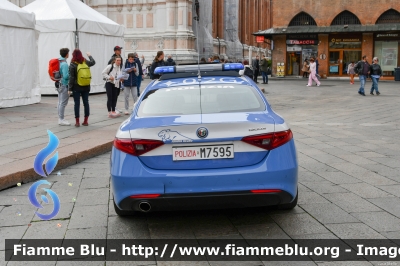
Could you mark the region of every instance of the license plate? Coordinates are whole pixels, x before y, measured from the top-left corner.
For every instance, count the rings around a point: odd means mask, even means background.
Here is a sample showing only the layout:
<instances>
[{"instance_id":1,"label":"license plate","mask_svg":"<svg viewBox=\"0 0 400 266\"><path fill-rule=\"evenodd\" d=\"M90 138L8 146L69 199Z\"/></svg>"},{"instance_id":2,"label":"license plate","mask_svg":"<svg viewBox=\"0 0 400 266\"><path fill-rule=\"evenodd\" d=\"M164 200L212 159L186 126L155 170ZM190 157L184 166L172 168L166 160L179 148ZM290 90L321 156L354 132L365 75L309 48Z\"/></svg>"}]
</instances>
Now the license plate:
<instances>
[{"instance_id":1,"label":"license plate","mask_svg":"<svg viewBox=\"0 0 400 266\"><path fill-rule=\"evenodd\" d=\"M188 160L194 160L213 159L217 159L234 158L234 144L228 144L226 145L215 145L203 146L181 147L172 147L173 157L173 161Z\"/></svg>"}]
</instances>

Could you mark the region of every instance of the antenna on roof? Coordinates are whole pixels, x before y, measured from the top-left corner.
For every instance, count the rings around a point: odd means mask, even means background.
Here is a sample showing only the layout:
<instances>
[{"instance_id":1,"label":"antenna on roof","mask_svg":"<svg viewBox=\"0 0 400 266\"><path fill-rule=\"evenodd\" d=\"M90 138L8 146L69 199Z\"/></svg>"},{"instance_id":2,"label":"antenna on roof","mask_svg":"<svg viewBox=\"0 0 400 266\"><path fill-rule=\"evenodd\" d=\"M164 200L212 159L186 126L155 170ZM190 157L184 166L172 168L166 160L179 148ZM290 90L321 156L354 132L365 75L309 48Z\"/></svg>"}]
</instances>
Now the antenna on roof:
<instances>
[{"instance_id":1,"label":"antenna on roof","mask_svg":"<svg viewBox=\"0 0 400 266\"><path fill-rule=\"evenodd\" d=\"M198 78L201 79L200 64L200 57L199 40L199 27L200 9L200 5L198 0L195 0L195 4L194 2L196 15L193 19L198 22L196 24L197 35L196 42L197 42L198 56Z\"/></svg>"}]
</instances>

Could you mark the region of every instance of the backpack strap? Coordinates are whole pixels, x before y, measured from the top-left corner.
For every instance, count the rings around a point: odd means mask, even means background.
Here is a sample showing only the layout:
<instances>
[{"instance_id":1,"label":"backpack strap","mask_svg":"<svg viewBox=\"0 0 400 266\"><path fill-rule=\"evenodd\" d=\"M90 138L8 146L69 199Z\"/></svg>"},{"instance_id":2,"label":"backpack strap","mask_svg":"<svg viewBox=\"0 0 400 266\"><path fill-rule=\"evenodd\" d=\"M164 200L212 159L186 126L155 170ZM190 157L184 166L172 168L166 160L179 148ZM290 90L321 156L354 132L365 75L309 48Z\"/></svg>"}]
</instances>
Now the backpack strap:
<instances>
[{"instance_id":1,"label":"backpack strap","mask_svg":"<svg viewBox=\"0 0 400 266\"><path fill-rule=\"evenodd\" d=\"M108 71L108 76L112 71L114 66L113 65L115 64L111 64L111 67L109 73Z\"/></svg>"}]
</instances>

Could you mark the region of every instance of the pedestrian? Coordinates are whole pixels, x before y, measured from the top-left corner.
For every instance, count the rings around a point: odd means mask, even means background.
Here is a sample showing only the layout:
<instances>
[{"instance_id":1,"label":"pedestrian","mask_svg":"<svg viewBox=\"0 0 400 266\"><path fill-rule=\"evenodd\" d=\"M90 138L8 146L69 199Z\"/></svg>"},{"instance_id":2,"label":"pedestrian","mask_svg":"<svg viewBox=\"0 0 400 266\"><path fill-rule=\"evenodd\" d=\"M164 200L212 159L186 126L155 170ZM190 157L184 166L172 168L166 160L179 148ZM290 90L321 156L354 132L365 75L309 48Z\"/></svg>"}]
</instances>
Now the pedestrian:
<instances>
[{"instance_id":1,"label":"pedestrian","mask_svg":"<svg viewBox=\"0 0 400 266\"><path fill-rule=\"evenodd\" d=\"M125 67L126 73L129 73L129 78L126 80L124 80L124 84L125 88L124 92L125 100L125 115L129 115L129 97L131 92L134 104L136 102L138 98L137 85L137 80L141 77L140 74L139 66L135 60L135 53L129 53L128 55L128 59L125 64Z\"/></svg>"},{"instance_id":2,"label":"pedestrian","mask_svg":"<svg viewBox=\"0 0 400 266\"><path fill-rule=\"evenodd\" d=\"M205 58L203 58L205 57L201 58L200 63L202 64L207 63Z\"/></svg>"},{"instance_id":3,"label":"pedestrian","mask_svg":"<svg viewBox=\"0 0 400 266\"><path fill-rule=\"evenodd\" d=\"M121 51L123 48L124 47L116 46L114 48L114 54L113 54L108 62L108 65L112 64L110 63L114 61L115 63L115 59L118 55L119 56L122 58Z\"/></svg>"},{"instance_id":4,"label":"pedestrian","mask_svg":"<svg viewBox=\"0 0 400 266\"><path fill-rule=\"evenodd\" d=\"M309 72L310 70L309 76L308 87L312 86L313 79L317 84L317 86L320 86L321 83L320 82L316 76L316 71L317 65L314 58L311 58L310 60L309 69L310 67Z\"/></svg>"},{"instance_id":5,"label":"pedestrian","mask_svg":"<svg viewBox=\"0 0 400 266\"><path fill-rule=\"evenodd\" d=\"M268 84L268 74L267 76L268 68L268 61L265 55L263 55L263 58L261 60L259 66L260 64L260 70L262 75L263 81L262 85L263 84Z\"/></svg>"},{"instance_id":6,"label":"pedestrian","mask_svg":"<svg viewBox=\"0 0 400 266\"><path fill-rule=\"evenodd\" d=\"M219 56L215 55L214 55L212 59L212 62L215 63L220 63L220 59Z\"/></svg>"},{"instance_id":7,"label":"pedestrian","mask_svg":"<svg viewBox=\"0 0 400 266\"><path fill-rule=\"evenodd\" d=\"M212 63L213 59L213 57L209 57L208 60L209 63Z\"/></svg>"},{"instance_id":8,"label":"pedestrian","mask_svg":"<svg viewBox=\"0 0 400 266\"><path fill-rule=\"evenodd\" d=\"M88 60L83 57L82 53L79 49L75 49L72 54L72 58L71 63L69 67L69 75L70 75L68 87L69 91L72 91L73 96L74 100L74 109L76 122L74 126L79 127L80 125L80 98L82 97L84 108L84 122L81 124L84 126L88 126L88 118L90 114L89 100L90 84L91 78L90 67L95 66L95 61L89 52L87 52Z\"/></svg>"},{"instance_id":9,"label":"pedestrian","mask_svg":"<svg viewBox=\"0 0 400 266\"><path fill-rule=\"evenodd\" d=\"M151 66L152 79L159 79L161 75L157 74L154 73L154 71L157 67L164 66L165 66L164 58L164 54L163 51L158 51L156 56Z\"/></svg>"},{"instance_id":10,"label":"pedestrian","mask_svg":"<svg viewBox=\"0 0 400 266\"><path fill-rule=\"evenodd\" d=\"M254 73L253 79L255 83L258 83L257 79L260 72L260 63L259 56L257 55L255 60L252 62L252 66Z\"/></svg>"},{"instance_id":11,"label":"pedestrian","mask_svg":"<svg viewBox=\"0 0 400 266\"><path fill-rule=\"evenodd\" d=\"M121 77L123 73L122 64L122 59L120 56L116 56L115 61L110 64L103 70L102 74L106 81L107 104L108 114L109 118L114 118L120 116L120 112L116 112L116 105L118 97L121 84Z\"/></svg>"},{"instance_id":12,"label":"pedestrian","mask_svg":"<svg viewBox=\"0 0 400 266\"><path fill-rule=\"evenodd\" d=\"M364 89L367 77L369 73L370 64L367 62L368 58L366 55L363 55L362 60L358 62L354 68L355 73L359 76L360 83L360 87L358 91L359 94L363 96L365 96L365 94Z\"/></svg>"},{"instance_id":13,"label":"pedestrian","mask_svg":"<svg viewBox=\"0 0 400 266\"><path fill-rule=\"evenodd\" d=\"M376 96L380 95L380 93L378 89L378 85L379 79L382 75L382 71L381 67L378 63L379 61L377 57L374 57L372 63L372 65L370 65L369 71L372 81L372 85L370 93L372 95L374 95L374 89L376 92Z\"/></svg>"},{"instance_id":14,"label":"pedestrian","mask_svg":"<svg viewBox=\"0 0 400 266\"><path fill-rule=\"evenodd\" d=\"M140 94L140 88L142 80L143 78L144 80L143 66L145 59L143 55L141 59L139 59L138 54L135 52L133 53L135 62L138 66L139 74L137 77L137 82L136 80L137 88L137 95L139 98Z\"/></svg>"},{"instance_id":15,"label":"pedestrian","mask_svg":"<svg viewBox=\"0 0 400 266\"><path fill-rule=\"evenodd\" d=\"M67 106L71 92L68 90L69 76L69 69L68 64L66 61L69 57L69 49L67 48L61 48L60 51L60 56L62 56L58 59L60 64L60 75L61 73L60 88L56 91L58 91L58 124L62 126L70 126L70 123L66 120L64 118L65 107Z\"/></svg>"},{"instance_id":16,"label":"pedestrian","mask_svg":"<svg viewBox=\"0 0 400 266\"><path fill-rule=\"evenodd\" d=\"M166 66L175 66L176 64L176 62L172 59L172 55L168 55L168 58L165 63Z\"/></svg>"},{"instance_id":17,"label":"pedestrian","mask_svg":"<svg viewBox=\"0 0 400 266\"><path fill-rule=\"evenodd\" d=\"M303 78L308 78L309 70L309 64L307 59L305 59L303 63L302 72L303 70Z\"/></svg>"},{"instance_id":18,"label":"pedestrian","mask_svg":"<svg viewBox=\"0 0 400 266\"><path fill-rule=\"evenodd\" d=\"M350 84L354 85L352 84L354 84L354 80L355 72L354 70L355 64L353 60L348 66L347 70L347 74L350 76Z\"/></svg>"}]
</instances>

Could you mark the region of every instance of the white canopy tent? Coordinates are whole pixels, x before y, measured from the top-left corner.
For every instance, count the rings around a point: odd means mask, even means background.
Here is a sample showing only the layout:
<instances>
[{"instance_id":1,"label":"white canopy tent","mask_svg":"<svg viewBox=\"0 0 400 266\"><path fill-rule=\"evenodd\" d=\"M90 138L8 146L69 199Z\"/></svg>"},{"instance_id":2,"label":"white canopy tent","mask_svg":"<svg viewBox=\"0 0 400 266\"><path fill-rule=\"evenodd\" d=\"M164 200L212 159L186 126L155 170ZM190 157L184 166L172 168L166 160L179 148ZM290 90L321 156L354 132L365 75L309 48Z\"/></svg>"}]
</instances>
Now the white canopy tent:
<instances>
[{"instance_id":1,"label":"white canopy tent","mask_svg":"<svg viewBox=\"0 0 400 266\"><path fill-rule=\"evenodd\" d=\"M6 0L0 0L0 61L2 66L0 68L0 108L18 106L36 103L40 102L40 92L37 86L37 75L36 71L37 61L36 42L35 19L34 15L27 12Z\"/></svg>"},{"instance_id":2,"label":"white canopy tent","mask_svg":"<svg viewBox=\"0 0 400 266\"><path fill-rule=\"evenodd\" d=\"M91 93L100 92L104 92L104 82L101 73L106 66L113 52L115 46L123 46L124 27L116 23L78 0L37 0L23 8L26 11L34 13L36 17L36 28L40 33L38 42L39 74L39 85L41 90L41 94L56 94L54 83L49 77L48 72L48 62L53 58L58 58L60 48L70 48L70 53L69 64L72 57L72 52L77 45L87 59L86 52L90 52L96 63L91 69L92 76L91 89Z\"/></svg>"}]
</instances>

